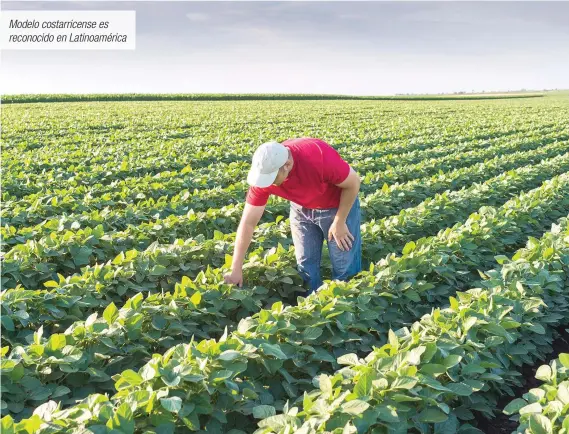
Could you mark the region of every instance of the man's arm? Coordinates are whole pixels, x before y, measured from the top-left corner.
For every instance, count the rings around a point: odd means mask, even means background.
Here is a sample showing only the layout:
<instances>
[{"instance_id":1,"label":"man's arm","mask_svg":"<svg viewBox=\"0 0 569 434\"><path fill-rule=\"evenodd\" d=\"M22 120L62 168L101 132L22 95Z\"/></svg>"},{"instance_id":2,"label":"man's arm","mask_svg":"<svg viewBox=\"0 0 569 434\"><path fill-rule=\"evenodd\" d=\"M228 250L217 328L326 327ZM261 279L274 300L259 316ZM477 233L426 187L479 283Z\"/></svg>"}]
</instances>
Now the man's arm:
<instances>
[{"instance_id":1,"label":"man's arm","mask_svg":"<svg viewBox=\"0 0 569 434\"><path fill-rule=\"evenodd\" d=\"M350 250L352 246L352 241L354 240L354 236L350 233L346 223L346 220L351 208L355 201L359 192L360 186L360 178L353 168L351 168L348 177L341 183L336 185L342 189L338 210L329 231L328 238L330 240L334 239L341 250Z\"/></svg>"},{"instance_id":2,"label":"man's arm","mask_svg":"<svg viewBox=\"0 0 569 434\"><path fill-rule=\"evenodd\" d=\"M226 274L224 277L225 283L236 284L242 287L243 281L242 268L246 252L251 242L253 235L255 229L264 212L265 206L256 206L246 203L244 209L237 231L234 252L232 262L231 273Z\"/></svg>"}]
</instances>

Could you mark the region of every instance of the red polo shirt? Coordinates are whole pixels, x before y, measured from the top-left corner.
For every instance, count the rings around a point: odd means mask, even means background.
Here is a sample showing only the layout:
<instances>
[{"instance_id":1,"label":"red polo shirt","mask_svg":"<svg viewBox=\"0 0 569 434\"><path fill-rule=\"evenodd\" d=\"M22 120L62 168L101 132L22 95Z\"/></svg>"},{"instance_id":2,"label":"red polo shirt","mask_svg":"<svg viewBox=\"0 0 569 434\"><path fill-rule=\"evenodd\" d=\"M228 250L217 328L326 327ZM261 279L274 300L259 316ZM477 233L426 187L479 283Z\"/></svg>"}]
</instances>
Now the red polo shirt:
<instances>
[{"instance_id":1,"label":"red polo shirt","mask_svg":"<svg viewBox=\"0 0 569 434\"><path fill-rule=\"evenodd\" d=\"M252 205L265 206L270 195L274 194L307 208L315 209L338 208L340 199L341 189L335 185L344 182L350 173L350 166L340 156L337 151L324 141L313 138L286 139L282 144L290 150L293 160L293 167L286 180L279 186L272 185L266 188L250 187L246 197L246 202Z\"/></svg>"}]
</instances>

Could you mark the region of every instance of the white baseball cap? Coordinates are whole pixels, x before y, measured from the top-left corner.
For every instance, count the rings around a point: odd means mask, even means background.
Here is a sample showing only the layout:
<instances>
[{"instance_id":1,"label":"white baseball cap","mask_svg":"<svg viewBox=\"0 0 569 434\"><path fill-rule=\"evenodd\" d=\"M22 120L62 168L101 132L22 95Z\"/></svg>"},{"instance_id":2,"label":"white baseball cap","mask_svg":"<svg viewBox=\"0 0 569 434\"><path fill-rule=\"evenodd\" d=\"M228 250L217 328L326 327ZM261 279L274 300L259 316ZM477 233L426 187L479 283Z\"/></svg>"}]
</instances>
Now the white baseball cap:
<instances>
[{"instance_id":1,"label":"white baseball cap","mask_svg":"<svg viewBox=\"0 0 569 434\"><path fill-rule=\"evenodd\" d=\"M252 159L252 165L247 178L247 182L252 186L263 188L270 186L275 180L279 170L288 160L288 149L280 143L275 141L271 141L260 145L255 152Z\"/></svg>"}]
</instances>

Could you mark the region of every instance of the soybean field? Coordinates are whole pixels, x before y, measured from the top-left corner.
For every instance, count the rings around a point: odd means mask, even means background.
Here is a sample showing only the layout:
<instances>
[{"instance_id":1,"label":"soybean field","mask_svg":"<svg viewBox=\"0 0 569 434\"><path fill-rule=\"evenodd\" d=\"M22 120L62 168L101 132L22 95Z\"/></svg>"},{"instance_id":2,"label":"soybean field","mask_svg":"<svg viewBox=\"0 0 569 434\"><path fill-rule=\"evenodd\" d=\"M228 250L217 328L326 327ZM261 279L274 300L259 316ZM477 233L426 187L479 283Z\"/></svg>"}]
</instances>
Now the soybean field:
<instances>
[{"instance_id":1,"label":"soybean field","mask_svg":"<svg viewBox=\"0 0 569 434\"><path fill-rule=\"evenodd\" d=\"M124 100L11 97L2 107L1 312L1 433L107 433L350 434L569 433L569 216L569 93L547 93L529 98L453 99L212 99ZM243 288L224 284L247 191L246 176L254 149L263 142L313 136L330 143L361 176L363 271L346 282L332 281L330 266L324 254L325 284L308 297L298 275L288 220L289 202L271 197L245 260Z\"/></svg>"}]
</instances>

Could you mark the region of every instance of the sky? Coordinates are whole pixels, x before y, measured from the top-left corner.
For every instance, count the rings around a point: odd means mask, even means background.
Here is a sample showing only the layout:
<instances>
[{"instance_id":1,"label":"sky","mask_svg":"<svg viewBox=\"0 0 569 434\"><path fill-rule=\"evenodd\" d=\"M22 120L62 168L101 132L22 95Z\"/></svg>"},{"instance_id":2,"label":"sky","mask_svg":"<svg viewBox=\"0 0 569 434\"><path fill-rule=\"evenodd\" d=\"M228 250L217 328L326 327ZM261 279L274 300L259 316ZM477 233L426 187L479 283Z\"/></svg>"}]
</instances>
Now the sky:
<instances>
[{"instance_id":1,"label":"sky","mask_svg":"<svg viewBox=\"0 0 569 434\"><path fill-rule=\"evenodd\" d=\"M233 1L198 2L186 1L2 1L2 10L136 10L136 49L132 51L81 50L3 50L0 61L0 92L4 94L35 93L321 93L363 95L390 95L404 93L440 93L569 88L569 2L480 2L379 1L375 2Z\"/></svg>"}]
</instances>

